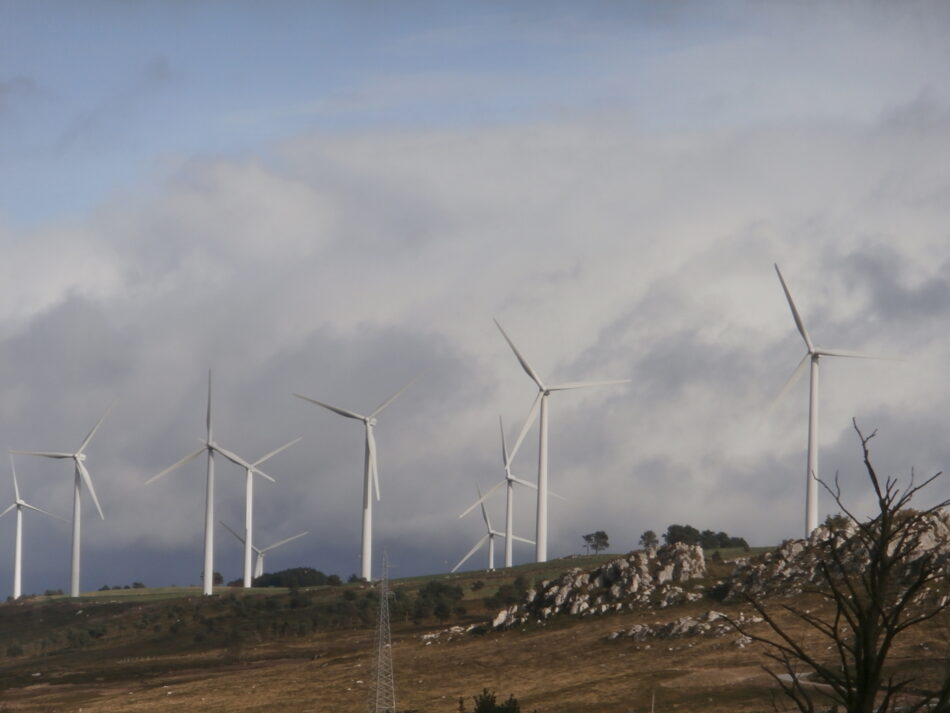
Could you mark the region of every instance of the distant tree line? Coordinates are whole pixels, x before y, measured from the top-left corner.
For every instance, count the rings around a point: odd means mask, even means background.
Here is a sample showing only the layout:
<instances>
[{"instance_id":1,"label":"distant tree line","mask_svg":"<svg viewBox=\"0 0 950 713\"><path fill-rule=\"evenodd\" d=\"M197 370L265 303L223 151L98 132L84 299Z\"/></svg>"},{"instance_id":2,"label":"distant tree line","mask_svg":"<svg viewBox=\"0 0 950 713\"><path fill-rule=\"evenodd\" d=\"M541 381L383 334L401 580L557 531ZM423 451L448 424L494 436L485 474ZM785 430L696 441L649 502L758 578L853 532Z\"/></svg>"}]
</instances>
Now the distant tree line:
<instances>
[{"instance_id":1,"label":"distant tree line","mask_svg":"<svg viewBox=\"0 0 950 713\"><path fill-rule=\"evenodd\" d=\"M724 532L715 532L708 529L701 531L690 525L671 524L662 536L665 544L670 545L677 543L682 543L692 545L700 545L703 549L740 548L748 549L749 545L744 538L731 536ZM660 544L656 535L652 530L647 530L641 535L640 542L641 547L654 547Z\"/></svg>"},{"instance_id":2,"label":"distant tree line","mask_svg":"<svg viewBox=\"0 0 950 713\"><path fill-rule=\"evenodd\" d=\"M340 586L342 582L340 577L334 574L328 575L311 567L298 567L284 570L273 573L265 573L251 582L254 587L277 587L294 588L320 586ZM230 584L234 586L240 586L242 580L236 580Z\"/></svg>"}]
</instances>

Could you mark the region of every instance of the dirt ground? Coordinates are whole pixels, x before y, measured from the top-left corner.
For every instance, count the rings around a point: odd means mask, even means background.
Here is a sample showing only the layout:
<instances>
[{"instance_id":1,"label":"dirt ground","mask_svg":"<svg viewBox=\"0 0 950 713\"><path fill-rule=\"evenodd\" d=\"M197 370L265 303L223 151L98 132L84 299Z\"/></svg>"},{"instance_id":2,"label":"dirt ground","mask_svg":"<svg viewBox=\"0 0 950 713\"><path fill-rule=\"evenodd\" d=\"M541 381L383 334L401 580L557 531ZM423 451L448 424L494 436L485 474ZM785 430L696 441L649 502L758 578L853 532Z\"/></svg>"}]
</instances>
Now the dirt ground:
<instances>
[{"instance_id":1,"label":"dirt ground","mask_svg":"<svg viewBox=\"0 0 950 713\"><path fill-rule=\"evenodd\" d=\"M468 700L484 688L496 690L500 700L514 694L525 712L558 713L648 711L654 694L657 709L739 713L770 710L774 684L761 669L762 655L754 646L738 647L736 633L719 638L696 637L646 643L628 639L606 640L609 633L642 622L666 621L695 611L680 609L557 622L545 626L479 635L442 635L428 644L421 635L438 629L395 625L393 639L397 708L401 711L455 713L460 695ZM363 712L367 705L373 631L323 633L287 644L274 644L196 658L192 667L173 657L150 658L145 667L135 658L125 662L88 661L89 673L105 664L109 675L83 683L60 683L39 671L33 683L4 689L0 711L39 713L91 711L98 713L150 713L158 711L252 713Z\"/></svg>"}]
</instances>

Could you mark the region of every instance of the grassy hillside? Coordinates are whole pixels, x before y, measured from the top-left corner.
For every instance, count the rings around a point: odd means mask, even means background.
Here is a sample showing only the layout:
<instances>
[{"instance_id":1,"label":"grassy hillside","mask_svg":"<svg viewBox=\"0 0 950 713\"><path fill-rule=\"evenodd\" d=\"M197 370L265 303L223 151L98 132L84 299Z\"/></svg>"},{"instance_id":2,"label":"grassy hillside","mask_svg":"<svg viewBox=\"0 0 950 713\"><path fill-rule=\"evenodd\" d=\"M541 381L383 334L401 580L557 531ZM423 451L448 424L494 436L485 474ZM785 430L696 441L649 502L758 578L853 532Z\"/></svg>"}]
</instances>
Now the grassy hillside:
<instances>
[{"instance_id":1,"label":"grassy hillside","mask_svg":"<svg viewBox=\"0 0 950 713\"><path fill-rule=\"evenodd\" d=\"M89 594L74 601L55 596L0 606L0 711L42 713L57 711L136 712L175 711L282 713L325 711L345 713L365 710L376 603L375 591L363 583L301 590L253 590L217 589L213 598L202 597L197 589L119 590ZM513 584L553 578L572 566L588 568L614 557L599 555L518 567L511 570L413 578L392 581L394 655L398 710L455 713L459 696L469 697L488 687L519 698L523 710L544 713L647 710L655 690L657 711L772 711L773 684L760 668L765 660L759 647L736 645L737 634L716 638L695 637L648 642L607 638L609 633L641 623L654 624L715 609L736 615L742 608L704 599L685 606L576 619L565 617L504 632L452 635L447 627L485 622L497 609L497 599L516 589ZM944 618L898 649L895 660L930 677L945 675L948 621ZM724 562L735 552L709 559L709 577L698 584L709 587L730 569ZM419 605L432 591L441 593L440 619L431 603Z\"/></svg>"}]
</instances>

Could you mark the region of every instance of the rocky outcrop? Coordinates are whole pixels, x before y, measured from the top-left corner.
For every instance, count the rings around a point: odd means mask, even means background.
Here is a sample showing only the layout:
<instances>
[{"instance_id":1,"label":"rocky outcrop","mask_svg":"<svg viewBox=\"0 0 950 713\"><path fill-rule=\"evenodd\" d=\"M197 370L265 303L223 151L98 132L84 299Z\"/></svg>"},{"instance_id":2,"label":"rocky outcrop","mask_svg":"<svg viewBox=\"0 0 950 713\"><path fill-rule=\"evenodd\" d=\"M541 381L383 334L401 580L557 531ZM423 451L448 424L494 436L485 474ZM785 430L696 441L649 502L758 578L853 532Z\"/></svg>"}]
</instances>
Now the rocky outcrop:
<instances>
[{"instance_id":1,"label":"rocky outcrop","mask_svg":"<svg viewBox=\"0 0 950 713\"><path fill-rule=\"evenodd\" d=\"M722 584L725 602L743 601L748 597L759 599L772 596L796 596L809 589L821 588L825 581L821 563L834 563L830 569L834 574L842 567L846 573L858 573L867 568L869 561L868 550L856 534L856 526L850 521L845 527L833 529L823 526L816 529L808 539L786 541L778 549L751 560L737 560L735 570ZM916 545L904 564L907 571L898 575L914 573L923 556L931 559L930 565L950 576L950 519L942 512L925 519L916 535Z\"/></svg>"},{"instance_id":2,"label":"rocky outcrop","mask_svg":"<svg viewBox=\"0 0 950 713\"><path fill-rule=\"evenodd\" d=\"M612 632L607 638L613 640L620 638L631 638L636 641L661 640L685 637L700 636L721 637L731 634L738 634L736 627L730 622L726 615L718 611L710 610L697 617L687 616L665 623L652 626L648 624L637 624L628 629ZM758 616L750 616L740 613L734 622L740 625L760 623L763 619ZM745 645L747 637L737 635L736 642L741 645Z\"/></svg>"},{"instance_id":3,"label":"rocky outcrop","mask_svg":"<svg viewBox=\"0 0 950 713\"><path fill-rule=\"evenodd\" d=\"M492 621L493 628L506 628L532 621L542 621L560 614L588 616L644 607L663 607L698 600L703 594L693 591L686 591L681 585L707 574L702 548L697 545L678 544L638 551L611 561L589 572L576 568L569 570L556 580L541 582L538 587L527 591L524 601L501 610Z\"/></svg>"}]
</instances>

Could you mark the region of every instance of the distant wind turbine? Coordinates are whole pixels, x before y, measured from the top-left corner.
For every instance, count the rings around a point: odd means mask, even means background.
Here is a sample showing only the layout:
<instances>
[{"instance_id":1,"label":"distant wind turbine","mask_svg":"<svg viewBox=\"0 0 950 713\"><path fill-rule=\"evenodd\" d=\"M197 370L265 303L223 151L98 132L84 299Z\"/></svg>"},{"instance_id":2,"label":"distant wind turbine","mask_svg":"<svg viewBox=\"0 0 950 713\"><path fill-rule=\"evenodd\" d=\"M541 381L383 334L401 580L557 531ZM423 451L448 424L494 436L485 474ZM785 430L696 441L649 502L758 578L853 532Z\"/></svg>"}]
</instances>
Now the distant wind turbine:
<instances>
[{"instance_id":1,"label":"distant wind turbine","mask_svg":"<svg viewBox=\"0 0 950 713\"><path fill-rule=\"evenodd\" d=\"M209 369L208 380L207 417L206 416L207 434L205 442L199 449L147 480L144 485L148 485L185 464L203 453L207 452L206 500L205 517L203 585L203 595L213 594L213 556L214 542L213 538L214 494L214 453L217 452L232 462L273 482L273 478L235 454L217 445L213 439L211 389L211 372Z\"/></svg>"},{"instance_id":2,"label":"distant wind turbine","mask_svg":"<svg viewBox=\"0 0 950 713\"><path fill-rule=\"evenodd\" d=\"M451 571L453 573L459 569L462 565L483 546L487 540L488 544L488 571L494 571L494 538L497 536L506 536L506 533L499 532L493 529L485 507L480 489L476 486L479 498L476 504L481 506L481 510L486 529L486 533L466 555L459 562ZM529 540L515 536L509 533L510 537L522 542L533 544L533 542Z\"/></svg>"},{"instance_id":3,"label":"distant wind turbine","mask_svg":"<svg viewBox=\"0 0 950 713\"><path fill-rule=\"evenodd\" d=\"M628 383L630 379L602 381L572 382L548 386L544 383L522 355L496 319L495 323L526 373L538 387L538 393L513 450L516 452L534 419L536 414L540 409L539 446L537 496L536 545L536 562L547 562L547 543L548 521L547 505L548 487L548 397L554 392L597 386Z\"/></svg>"},{"instance_id":4,"label":"distant wind turbine","mask_svg":"<svg viewBox=\"0 0 950 713\"><path fill-rule=\"evenodd\" d=\"M254 578L262 577L264 570L264 558L266 553L292 541L309 534L308 530L263 548L258 548L252 545L252 549L257 555L254 571ZM221 520L220 524L226 529L246 547L248 541L236 532Z\"/></svg>"},{"instance_id":5,"label":"distant wind turbine","mask_svg":"<svg viewBox=\"0 0 950 713\"><path fill-rule=\"evenodd\" d=\"M16 513L14 570L13 589L13 599L19 599L22 594L22 517L24 509L32 510L65 522L66 520L28 503L21 498L15 470L13 455L10 453L10 463L14 489L15 501L0 513L0 517L15 509Z\"/></svg>"},{"instance_id":6,"label":"distant wind turbine","mask_svg":"<svg viewBox=\"0 0 950 713\"><path fill-rule=\"evenodd\" d=\"M818 494L817 490L818 476L818 452L819 359L823 356L830 356L872 359L879 358L851 351L819 348L814 345L807 331L779 268L776 263L774 266L790 308L795 323L805 343L806 352L801 361L783 386L773 403L778 402L787 391L797 382L804 370L806 363L810 363L810 383L806 478L806 518L805 535L806 539L818 526Z\"/></svg>"},{"instance_id":7,"label":"distant wind turbine","mask_svg":"<svg viewBox=\"0 0 950 713\"><path fill-rule=\"evenodd\" d=\"M374 428L377 423L376 417L414 382L410 381L367 416L362 415L295 393L294 396L322 407L344 417L362 421L365 427L362 531L361 564L361 577L366 581L371 581L372 555L372 488L375 488L376 501L380 499L376 444L374 434Z\"/></svg>"},{"instance_id":8,"label":"distant wind turbine","mask_svg":"<svg viewBox=\"0 0 950 713\"><path fill-rule=\"evenodd\" d=\"M252 576L253 522L253 481L254 471L246 467L245 502L245 535L242 541L245 543L244 550L244 563L243 588L251 588ZM301 440L300 436L264 456L250 465L256 467Z\"/></svg>"},{"instance_id":9,"label":"distant wind turbine","mask_svg":"<svg viewBox=\"0 0 950 713\"><path fill-rule=\"evenodd\" d=\"M104 521L104 516L89 474L84 462L86 458L85 450L111 409L111 405L89 433L76 452L72 453L62 452L28 451L11 450L11 453L36 456L57 459L72 459L74 463L73 531L72 538L70 593L70 597L78 597L80 588L80 554L81 532L81 497L83 483L87 488L100 517Z\"/></svg>"},{"instance_id":10,"label":"distant wind turbine","mask_svg":"<svg viewBox=\"0 0 950 713\"><path fill-rule=\"evenodd\" d=\"M483 503L501 486L506 485L506 519L505 542L505 568L512 567L512 555L513 531L513 492L515 483L537 490L536 485L512 475L510 464L516 453L509 453L507 449L502 417L498 417L501 431L502 454L505 477L493 486L475 502L459 515L459 520L479 505ZM564 499L552 491L549 491L552 496Z\"/></svg>"}]
</instances>

